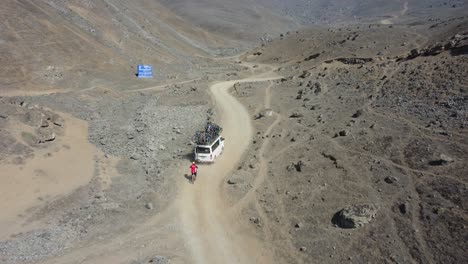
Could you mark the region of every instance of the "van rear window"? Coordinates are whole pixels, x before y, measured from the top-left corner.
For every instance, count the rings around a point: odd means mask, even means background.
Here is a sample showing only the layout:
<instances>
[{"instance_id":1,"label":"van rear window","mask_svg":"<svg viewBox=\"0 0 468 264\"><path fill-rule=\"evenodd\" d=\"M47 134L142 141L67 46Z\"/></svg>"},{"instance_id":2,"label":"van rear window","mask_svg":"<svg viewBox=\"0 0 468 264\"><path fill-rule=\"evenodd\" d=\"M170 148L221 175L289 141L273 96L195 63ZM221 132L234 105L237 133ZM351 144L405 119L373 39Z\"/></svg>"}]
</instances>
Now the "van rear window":
<instances>
[{"instance_id":1,"label":"van rear window","mask_svg":"<svg viewBox=\"0 0 468 264\"><path fill-rule=\"evenodd\" d=\"M210 154L210 150L209 148L201 147L196 147L196 153L206 154Z\"/></svg>"}]
</instances>

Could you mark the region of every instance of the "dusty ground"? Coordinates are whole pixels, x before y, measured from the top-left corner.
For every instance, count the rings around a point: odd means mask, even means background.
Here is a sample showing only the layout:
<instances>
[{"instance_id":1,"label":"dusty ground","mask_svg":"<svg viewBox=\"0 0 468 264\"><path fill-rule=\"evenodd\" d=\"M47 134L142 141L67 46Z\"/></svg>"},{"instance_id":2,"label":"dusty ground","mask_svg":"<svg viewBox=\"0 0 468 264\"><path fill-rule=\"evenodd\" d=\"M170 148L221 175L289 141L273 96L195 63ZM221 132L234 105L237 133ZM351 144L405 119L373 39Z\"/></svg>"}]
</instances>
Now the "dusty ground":
<instances>
[{"instance_id":1,"label":"dusty ground","mask_svg":"<svg viewBox=\"0 0 468 264\"><path fill-rule=\"evenodd\" d=\"M29 33L50 32L80 39L79 44L100 47L94 57L82 65L72 64L84 51L70 47L60 51L72 55L61 62L69 68L47 67L47 72L39 72L50 49L34 48L41 57L16 75L7 75L15 67L4 67L0 97L0 205L0 263L387 263L466 263L467 233L467 130L467 15L416 20L415 3L399 2L382 11L389 15L375 18L375 23L340 27L319 27L282 33L279 38L262 40L262 46L233 57L212 58L217 49L207 47L220 43L219 35L198 29L184 33L198 41L208 35L205 45L195 45L169 28L141 28L139 24L152 25L154 18L136 23L137 16L161 6L154 3L125 11L128 6L122 1L99 1L96 7L85 1L34 3L24 0L19 9L38 14L26 20L31 27L17 32L9 21L3 29L9 37L23 44L8 60L37 58L22 39ZM193 149L190 139L194 131L201 129L208 118L224 126L226 150L214 165L201 165L197 181L193 186L186 179ZM143 81L125 77L127 65L143 54L132 48L157 41L147 36L157 29L167 44L152 61L164 60L168 65L157 80ZM342 220L345 208L366 207L357 228ZM103 32L138 34L144 39L129 40L117 48L108 42L114 35L99 35ZM108 31L95 14L99 9L110 10L104 17L115 17L122 30ZM47 22L54 9L61 10L59 21L74 24L68 29L58 29ZM88 22L96 25L97 39L82 32ZM71 72L96 65L98 70L89 77L86 71L74 76ZM165 22L186 29L183 19L176 18ZM100 64L99 60L109 58L118 53L118 62ZM185 43L175 47L168 44L182 39ZM182 12L174 1L173 12ZM8 2L9 11L19 7ZM424 8L422 17L432 14ZM182 56L192 52L192 56L184 60ZM42 23L32 27L38 17ZM2 16L14 19L7 11Z\"/></svg>"}]
</instances>

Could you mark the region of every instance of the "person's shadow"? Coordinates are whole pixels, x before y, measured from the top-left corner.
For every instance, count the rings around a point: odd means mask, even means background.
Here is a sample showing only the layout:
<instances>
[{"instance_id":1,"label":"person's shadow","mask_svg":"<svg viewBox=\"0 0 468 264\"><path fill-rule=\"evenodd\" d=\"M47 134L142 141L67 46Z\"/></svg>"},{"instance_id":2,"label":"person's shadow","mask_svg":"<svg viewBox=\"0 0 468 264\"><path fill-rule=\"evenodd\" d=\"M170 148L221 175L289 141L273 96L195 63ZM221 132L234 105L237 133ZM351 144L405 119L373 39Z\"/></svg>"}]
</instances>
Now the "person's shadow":
<instances>
[{"instance_id":1,"label":"person's shadow","mask_svg":"<svg viewBox=\"0 0 468 264\"><path fill-rule=\"evenodd\" d=\"M189 174L184 174L184 177L189 181L187 182L192 183L191 175Z\"/></svg>"}]
</instances>

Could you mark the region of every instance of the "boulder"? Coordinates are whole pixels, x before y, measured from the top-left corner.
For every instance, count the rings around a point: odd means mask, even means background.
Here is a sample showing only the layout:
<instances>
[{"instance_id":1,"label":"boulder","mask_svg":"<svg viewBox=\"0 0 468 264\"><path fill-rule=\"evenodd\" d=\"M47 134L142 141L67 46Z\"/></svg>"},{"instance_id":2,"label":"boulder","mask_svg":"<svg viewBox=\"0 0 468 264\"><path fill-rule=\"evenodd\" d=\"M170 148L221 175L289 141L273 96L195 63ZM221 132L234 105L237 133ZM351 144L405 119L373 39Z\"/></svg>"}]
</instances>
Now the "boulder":
<instances>
[{"instance_id":1,"label":"boulder","mask_svg":"<svg viewBox=\"0 0 468 264\"><path fill-rule=\"evenodd\" d=\"M260 220L258 217L250 217L250 218L249 220L258 226L259 226L261 225Z\"/></svg>"},{"instance_id":2,"label":"boulder","mask_svg":"<svg viewBox=\"0 0 468 264\"><path fill-rule=\"evenodd\" d=\"M44 143L49 142L55 140L56 136L56 135L52 129L48 128L40 128L42 129L38 129L38 134L39 142L37 143Z\"/></svg>"},{"instance_id":3,"label":"boulder","mask_svg":"<svg viewBox=\"0 0 468 264\"><path fill-rule=\"evenodd\" d=\"M406 203L403 203L399 205L398 208L401 214L406 214L408 211L408 207Z\"/></svg>"},{"instance_id":4,"label":"boulder","mask_svg":"<svg viewBox=\"0 0 468 264\"><path fill-rule=\"evenodd\" d=\"M354 118L360 118L358 117L362 116L363 112L362 110L358 110L351 116Z\"/></svg>"},{"instance_id":5,"label":"boulder","mask_svg":"<svg viewBox=\"0 0 468 264\"><path fill-rule=\"evenodd\" d=\"M297 112L294 112L288 117L293 118L300 118L304 116L302 113Z\"/></svg>"},{"instance_id":6,"label":"boulder","mask_svg":"<svg viewBox=\"0 0 468 264\"><path fill-rule=\"evenodd\" d=\"M294 229L298 229L296 230L300 229L304 227L303 223L299 222L300 223L296 223L294 227L296 228Z\"/></svg>"},{"instance_id":7,"label":"boulder","mask_svg":"<svg viewBox=\"0 0 468 264\"><path fill-rule=\"evenodd\" d=\"M138 153L133 153L130 157L130 159L135 160L140 160L141 159L141 155Z\"/></svg>"},{"instance_id":8,"label":"boulder","mask_svg":"<svg viewBox=\"0 0 468 264\"><path fill-rule=\"evenodd\" d=\"M398 181L398 178L397 178L393 176L389 176L385 178L384 181L389 184L392 184Z\"/></svg>"},{"instance_id":9,"label":"boulder","mask_svg":"<svg viewBox=\"0 0 468 264\"><path fill-rule=\"evenodd\" d=\"M259 119L264 117L268 117L273 115L273 110L271 109L264 109L254 116L255 119Z\"/></svg>"},{"instance_id":10,"label":"boulder","mask_svg":"<svg viewBox=\"0 0 468 264\"><path fill-rule=\"evenodd\" d=\"M317 94L321 93L322 91L322 87L320 83L319 82L315 82L313 87L314 89L314 93Z\"/></svg>"},{"instance_id":11,"label":"boulder","mask_svg":"<svg viewBox=\"0 0 468 264\"><path fill-rule=\"evenodd\" d=\"M377 213L378 209L376 205L370 203L368 204L360 204L352 205L341 210L334 215L332 222L339 227L344 228L358 228L363 226L371 222L375 217Z\"/></svg>"},{"instance_id":12,"label":"boulder","mask_svg":"<svg viewBox=\"0 0 468 264\"><path fill-rule=\"evenodd\" d=\"M48 124L47 120L42 120L42 122L41 127L44 128L49 126L49 122Z\"/></svg>"},{"instance_id":13,"label":"boulder","mask_svg":"<svg viewBox=\"0 0 468 264\"><path fill-rule=\"evenodd\" d=\"M243 176L242 178L240 175L235 174L233 175L228 179L227 183L231 185L234 185L239 184L244 182Z\"/></svg>"},{"instance_id":14,"label":"boulder","mask_svg":"<svg viewBox=\"0 0 468 264\"><path fill-rule=\"evenodd\" d=\"M53 124L57 126L62 127L64 126L64 119L58 115L57 114L53 114L55 115L52 115L51 120L50 120Z\"/></svg>"},{"instance_id":15,"label":"boulder","mask_svg":"<svg viewBox=\"0 0 468 264\"><path fill-rule=\"evenodd\" d=\"M295 168L297 172L301 172L303 167L305 166L304 162L301 161L303 160L299 160L295 165Z\"/></svg>"},{"instance_id":16,"label":"boulder","mask_svg":"<svg viewBox=\"0 0 468 264\"><path fill-rule=\"evenodd\" d=\"M154 207L152 203L150 202L148 203L146 203L145 206L148 210L152 210Z\"/></svg>"},{"instance_id":17,"label":"boulder","mask_svg":"<svg viewBox=\"0 0 468 264\"><path fill-rule=\"evenodd\" d=\"M454 160L454 159L444 154L441 154L440 156L440 160L441 160L443 164L447 164L455 161Z\"/></svg>"},{"instance_id":18,"label":"boulder","mask_svg":"<svg viewBox=\"0 0 468 264\"><path fill-rule=\"evenodd\" d=\"M441 154L438 159L431 161L428 163L432 166L437 166L448 165L450 163L454 162L454 159L444 154Z\"/></svg>"},{"instance_id":19,"label":"boulder","mask_svg":"<svg viewBox=\"0 0 468 264\"><path fill-rule=\"evenodd\" d=\"M311 76L311 73L307 71L303 71L303 73L297 77L302 78L304 78L302 79L307 78Z\"/></svg>"},{"instance_id":20,"label":"boulder","mask_svg":"<svg viewBox=\"0 0 468 264\"><path fill-rule=\"evenodd\" d=\"M286 167L287 171L291 172L292 171L296 170L298 172L302 172L302 170L305 165L303 161L301 160L300 160L296 163L292 163Z\"/></svg>"}]
</instances>

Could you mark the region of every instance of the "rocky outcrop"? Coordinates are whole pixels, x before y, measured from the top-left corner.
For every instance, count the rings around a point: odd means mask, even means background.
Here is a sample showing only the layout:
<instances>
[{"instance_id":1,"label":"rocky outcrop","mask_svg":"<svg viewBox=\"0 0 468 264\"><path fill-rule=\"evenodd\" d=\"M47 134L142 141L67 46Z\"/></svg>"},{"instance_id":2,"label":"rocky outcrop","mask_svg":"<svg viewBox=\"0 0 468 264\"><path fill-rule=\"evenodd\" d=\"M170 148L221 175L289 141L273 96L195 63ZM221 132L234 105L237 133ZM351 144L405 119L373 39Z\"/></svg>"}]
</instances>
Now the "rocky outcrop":
<instances>
[{"instance_id":1,"label":"rocky outcrop","mask_svg":"<svg viewBox=\"0 0 468 264\"><path fill-rule=\"evenodd\" d=\"M405 61L414 59L418 57L422 57L435 56L440 54L445 51L450 51L451 54L455 56L457 55L468 54L468 35L455 34L451 39L444 43L438 43L424 48L420 48L411 50L407 56L398 58L397 61Z\"/></svg>"},{"instance_id":2,"label":"rocky outcrop","mask_svg":"<svg viewBox=\"0 0 468 264\"><path fill-rule=\"evenodd\" d=\"M307 78L311 76L311 73L308 71L303 71L302 74L301 73L298 77L303 79Z\"/></svg>"},{"instance_id":3,"label":"rocky outcrop","mask_svg":"<svg viewBox=\"0 0 468 264\"><path fill-rule=\"evenodd\" d=\"M287 166L287 171L291 172L295 170L295 171L300 172L302 172L303 168L305 165L305 163L301 160L300 159L297 163L293 163Z\"/></svg>"},{"instance_id":4,"label":"rocky outcrop","mask_svg":"<svg viewBox=\"0 0 468 264\"><path fill-rule=\"evenodd\" d=\"M304 116L305 115L299 112L294 112L288 117L291 118L300 118Z\"/></svg>"},{"instance_id":5,"label":"rocky outcrop","mask_svg":"<svg viewBox=\"0 0 468 264\"><path fill-rule=\"evenodd\" d=\"M308 61L318 58L320 55L320 53L317 53L313 54L305 58L304 61Z\"/></svg>"},{"instance_id":6,"label":"rocky outcrop","mask_svg":"<svg viewBox=\"0 0 468 264\"><path fill-rule=\"evenodd\" d=\"M378 209L376 205L368 203L370 204L359 204L350 206L343 209L336 213L331 221L340 228L358 228L363 226L371 222L376 216Z\"/></svg>"},{"instance_id":7,"label":"rocky outcrop","mask_svg":"<svg viewBox=\"0 0 468 264\"><path fill-rule=\"evenodd\" d=\"M325 63L329 64L335 62L335 61L340 62L344 64L351 65L360 65L375 61L371 58L337 58L337 59L325 61Z\"/></svg>"},{"instance_id":8,"label":"rocky outcrop","mask_svg":"<svg viewBox=\"0 0 468 264\"><path fill-rule=\"evenodd\" d=\"M444 154L441 154L438 159L430 161L429 164L432 166L439 166L448 165L450 163L454 162L454 159Z\"/></svg>"}]
</instances>

